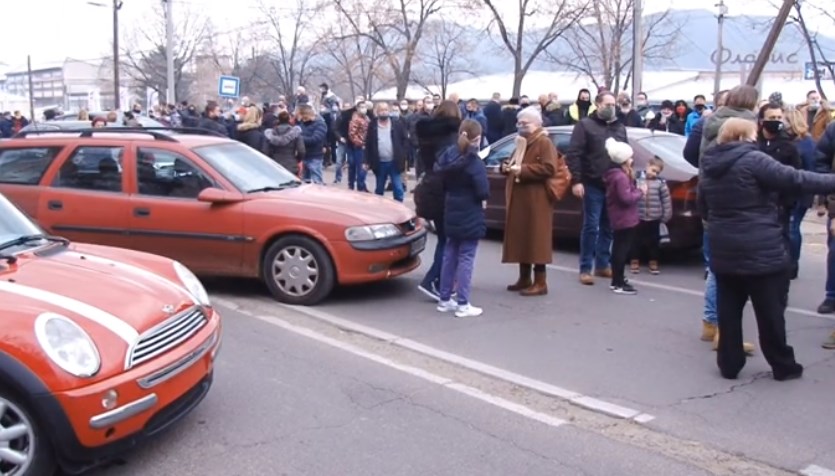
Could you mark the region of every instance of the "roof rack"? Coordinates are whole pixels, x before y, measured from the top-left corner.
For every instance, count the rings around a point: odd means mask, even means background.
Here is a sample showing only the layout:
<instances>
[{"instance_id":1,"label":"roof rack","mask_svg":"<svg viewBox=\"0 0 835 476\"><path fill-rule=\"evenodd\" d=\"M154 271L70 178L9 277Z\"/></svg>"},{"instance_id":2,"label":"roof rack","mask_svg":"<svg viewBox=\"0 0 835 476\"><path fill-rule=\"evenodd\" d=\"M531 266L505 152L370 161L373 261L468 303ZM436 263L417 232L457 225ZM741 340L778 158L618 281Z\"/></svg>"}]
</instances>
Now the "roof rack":
<instances>
[{"instance_id":1,"label":"roof rack","mask_svg":"<svg viewBox=\"0 0 835 476\"><path fill-rule=\"evenodd\" d=\"M91 138L95 134L147 134L156 140L170 142L179 142L174 136L163 133L165 131L186 134L222 137L227 137L215 131L199 128L193 128L181 127L177 128L169 127L104 127L96 128L64 129L57 127L53 129L32 129L25 131L18 132L13 138L24 138L28 136L35 135L63 133L70 134L78 134L82 138Z\"/></svg>"}]
</instances>

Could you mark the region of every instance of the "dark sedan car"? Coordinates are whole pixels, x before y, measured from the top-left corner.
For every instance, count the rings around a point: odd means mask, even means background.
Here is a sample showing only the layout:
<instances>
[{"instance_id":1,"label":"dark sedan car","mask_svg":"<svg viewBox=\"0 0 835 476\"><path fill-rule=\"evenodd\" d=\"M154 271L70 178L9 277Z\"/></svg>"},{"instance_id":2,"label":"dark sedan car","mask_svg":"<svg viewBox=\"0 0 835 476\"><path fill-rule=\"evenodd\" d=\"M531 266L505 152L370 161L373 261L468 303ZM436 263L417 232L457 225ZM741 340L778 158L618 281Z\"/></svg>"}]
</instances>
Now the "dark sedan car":
<instances>
[{"instance_id":1,"label":"dark sedan car","mask_svg":"<svg viewBox=\"0 0 835 476\"><path fill-rule=\"evenodd\" d=\"M686 141L685 137L664 132L655 132L640 128L628 128L627 132L630 144L635 151L635 170L644 170L650 158L659 157L666 163L661 175L667 182L673 201L673 217L668 224L670 240L666 247L681 249L701 246L702 224L696 208L696 188L699 171L683 159L682 152ZM487 226L492 229L503 230L505 219L505 176L499 173L499 167L502 162L509 159L513 151L515 134L500 140L482 150L480 154L488 167L491 186L491 197L486 210ZM570 193L556 205L554 213L554 236L560 238L579 238L582 225L582 202ZM573 125L546 128L558 150L564 153L569 143Z\"/></svg>"}]
</instances>

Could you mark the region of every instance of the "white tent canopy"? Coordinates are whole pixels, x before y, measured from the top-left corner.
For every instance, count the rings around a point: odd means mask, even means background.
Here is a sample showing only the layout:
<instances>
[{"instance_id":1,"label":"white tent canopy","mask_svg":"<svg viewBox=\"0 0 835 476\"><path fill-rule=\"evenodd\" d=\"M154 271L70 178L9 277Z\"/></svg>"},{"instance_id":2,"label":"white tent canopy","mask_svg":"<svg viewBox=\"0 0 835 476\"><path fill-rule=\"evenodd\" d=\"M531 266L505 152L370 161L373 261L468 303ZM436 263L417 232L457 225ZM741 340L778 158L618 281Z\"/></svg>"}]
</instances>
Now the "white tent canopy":
<instances>
[{"instance_id":1,"label":"white tent canopy","mask_svg":"<svg viewBox=\"0 0 835 476\"><path fill-rule=\"evenodd\" d=\"M643 89L648 95L651 101L674 100L683 99L691 103L694 96L703 93L709 100L714 87L713 74L696 71L647 71L643 77ZM594 93L597 89L587 76L574 73L537 71L530 71L522 82L522 93L535 99L540 94L554 92L559 94L561 100L573 100L580 89L589 89ZM487 100L496 92L500 93L503 99L509 99L513 81L513 74L497 74L468 79L450 84L447 88L448 94L456 93L463 99L475 98L481 100ZM761 92L764 98L776 91L781 92L785 101L789 103L802 102L808 91L816 89L814 81L801 79L800 73L767 73L763 76ZM723 73L721 86L727 90L741 83L742 79L740 72ZM407 91L407 98L411 100L421 99L425 96L427 88L412 86ZM379 92L373 96L373 100L395 100L397 89L391 88ZM833 86L830 80L823 85L827 91ZM430 87L430 91L440 90L436 87Z\"/></svg>"}]
</instances>

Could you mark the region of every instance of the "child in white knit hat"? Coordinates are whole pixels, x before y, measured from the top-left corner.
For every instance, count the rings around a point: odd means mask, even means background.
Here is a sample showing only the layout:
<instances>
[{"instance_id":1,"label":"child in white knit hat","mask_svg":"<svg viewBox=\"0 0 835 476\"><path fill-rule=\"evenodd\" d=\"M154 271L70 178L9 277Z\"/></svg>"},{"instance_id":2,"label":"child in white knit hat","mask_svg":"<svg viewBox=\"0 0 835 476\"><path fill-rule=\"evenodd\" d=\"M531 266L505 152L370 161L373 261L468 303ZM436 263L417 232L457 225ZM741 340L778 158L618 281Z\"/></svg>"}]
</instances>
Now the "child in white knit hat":
<instances>
[{"instance_id":1,"label":"child in white knit hat","mask_svg":"<svg viewBox=\"0 0 835 476\"><path fill-rule=\"evenodd\" d=\"M633 149L629 144L610 138L605 141L605 146L613 164L611 168L605 172L603 179L606 186L606 203L608 216L613 233L612 256L611 254L612 274L611 289L617 294L635 295L638 291L625 279L625 269L634 238L636 228L640 221L639 217L638 202L645 196L647 189L646 184L636 186L633 168Z\"/></svg>"}]
</instances>

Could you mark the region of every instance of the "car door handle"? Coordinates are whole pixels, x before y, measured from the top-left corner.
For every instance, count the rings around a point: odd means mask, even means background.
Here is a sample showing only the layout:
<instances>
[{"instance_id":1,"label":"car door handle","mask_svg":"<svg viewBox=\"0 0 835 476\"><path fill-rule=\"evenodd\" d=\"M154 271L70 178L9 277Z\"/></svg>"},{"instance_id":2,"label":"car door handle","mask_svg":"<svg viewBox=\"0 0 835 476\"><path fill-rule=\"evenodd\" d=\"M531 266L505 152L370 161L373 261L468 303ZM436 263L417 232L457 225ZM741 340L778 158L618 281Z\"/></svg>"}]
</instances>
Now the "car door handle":
<instances>
[{"instance_id":1,"label":"car door handle","mask_svg":"<svg viewBox=\"0 0 835 476\"><path fill-rule=\"evenodd\" d=\"M148 208L135 208L134 211L134 216L139 217L147 217L151 215L151 210Z\"/></svg>"},{"instance_id":2,"label":"car door handle","mask_svg":"<svg viewBox=\"0 0 835 476\"><path fill-rule=\"evenodd\" d=\"M51 210L62 210L63 208L63 204L61 201L55 200L51 200L49 201L48 202L48 209Z\"/></svg>"}]
</instances>

